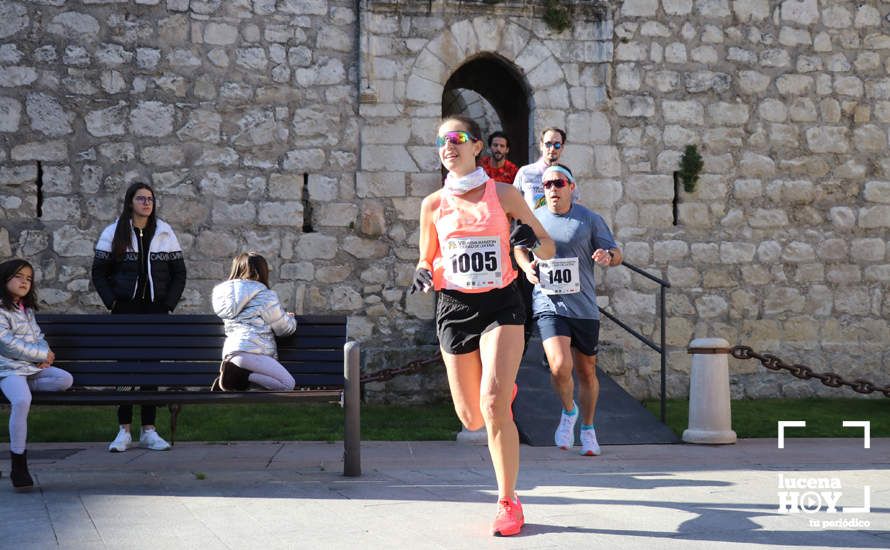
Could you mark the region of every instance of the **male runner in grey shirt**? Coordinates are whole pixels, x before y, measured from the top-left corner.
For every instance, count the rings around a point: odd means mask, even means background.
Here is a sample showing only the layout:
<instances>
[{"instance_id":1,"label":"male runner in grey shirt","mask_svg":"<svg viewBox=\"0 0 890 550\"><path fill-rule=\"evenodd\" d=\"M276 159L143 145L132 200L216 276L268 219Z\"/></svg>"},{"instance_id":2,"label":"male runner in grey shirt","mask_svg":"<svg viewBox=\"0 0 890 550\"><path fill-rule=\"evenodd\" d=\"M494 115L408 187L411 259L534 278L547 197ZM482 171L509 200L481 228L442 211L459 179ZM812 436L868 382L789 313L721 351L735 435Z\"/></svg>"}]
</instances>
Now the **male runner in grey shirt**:
<instances>
[{"instance_id":1,"label":"male runner in grey shirt","mask_svg":"<svg viewBox=\"0 0 890 550\"><path fill-rule=\"evenodd\" d=\"M565 166L557 164L544 170L542 181L547 208L538 208L534 213L556 243L556 255L548 262L517 257L517 262L535 287L533 291L533 311L551 371L553 384L563 404L560 423L555 433L555 445L566 450L574 445L574 426L578 416L578 408L573 399L574 389L572 370L578 370L580 411L582 418L580 455L592 456L600 454L593 422L599 387L595 369L599 334L599 311L596 303L594 264L612 266L621 264L622 256L603 218L573 200L575 184L572 174Z\"/></svg>"}]
</instances>

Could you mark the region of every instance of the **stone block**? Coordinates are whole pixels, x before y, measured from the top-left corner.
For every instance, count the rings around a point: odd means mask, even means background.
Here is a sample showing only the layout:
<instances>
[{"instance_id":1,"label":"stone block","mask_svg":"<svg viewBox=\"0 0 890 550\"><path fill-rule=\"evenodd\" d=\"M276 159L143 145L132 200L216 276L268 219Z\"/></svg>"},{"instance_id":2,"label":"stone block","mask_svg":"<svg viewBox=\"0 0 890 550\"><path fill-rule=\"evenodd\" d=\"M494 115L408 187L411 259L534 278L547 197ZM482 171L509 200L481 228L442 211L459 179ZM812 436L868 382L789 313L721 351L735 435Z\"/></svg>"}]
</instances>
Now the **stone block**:
<instances>
[{"instance_id":1,"label":"stone block","mask_svg":"<svg viewBox=\"0 0 890 550\"><path fill-rule=\"evenodd\" d=\"M784 0L781 4L781 20L797 24L803 26L808 26L818 21L820 14L817 0Z\"/></svg>"},{"instance_id":2,"label":"stone block","mask_svg":"<svg viewBox=\"0 0 890 550\"><path fill-rule=\"evenodd\" d=\"M865 229L880 228L885 228L890 227L890 205L876 205L878 206L860 208L858 214L859 222L858 226Z\"/></svg>"},{"instance_id":3,"label":"stone block","mask_svg":"<svg viewBox=\"0 0 890 550\"><path fill-rule=\"evenodd\" d=\"M755 245L751 243L737 242L722 242L720 245L720 261L725 264L748 263L753 261L755 253Z\"/></svg>"},{"instance_id":4,"label":"stone block","mask_svg":"<svg viewBox=\"0 0 890 550\"><path fill-rule=\"evenodd\" d=\"M173 119L175 110L174 106L160 102L154 101L139 101L137 105L130 113L129 119L131 131L134 135L152 137L163 137L172 133L173 129Z\"/></svg>"},{"instance_id":5,"label":"stone block","mask_svg":"<svg viewBox=\"0 0 890 550\"><path fill-rule=\"evenodd\" d=\"M375 239L364 239L359 237L347 236L344 240L341 249L357 258L362 259L381 258L389 255L389 246L385 243Z\"/></svg>"},{"instance_id":6,"label":"stone block","mask_svg":"<svg viewBox=\"0 0 890 550\"><path fill-rule=\"evenodd\" d=\"M819 127L808 128L806 131L807 144L811 151L815 153L846 153L849 149L848 129L844 127L823 126Z\"/></svg>"},{"instance_id":7,"label":"stone block","mask_svg":"<svg viewBox=\"0 0 890 550\"><path fill-rule=\"evenodd\" d=\"M331 236L318 233L309 233L301 235L295 247L295 252L298 259L306 260L325 259L333 259L336 255L339 249L336 237Z\"/></svg>"},{"instance_id":8,"label":"stone block","mask_svg":"<svg viewBox=\"0 0 890 550\"><path fill-rule=\"evenodd\" d=\"M785 312L800 313L804 310L806 303L805 297L801 295L799 289L791 287L770 287L766 289L763 301L763 311L764 315L774 315Z\"/></svg>"},{"instance_id":9,"label":"stone block","mask_svg":"<svg viewBox=\"0 0 890 550\"><path fill-rule=\"evenodd\" d=\"M649 96L620 96L614 99L614 107L615 111L619 116L637 118L647 118L655 115L655 103L653 98Z\"/></svg>"},{"instance_id":10,"label":"stone block","mask_svg":"<svg viewBox=\"0 0 890 550\"><path fill-rule=\"evenodd\" d=\"M669 240L667 241L661 241L654 243L654 261L656 264L677 262L687 257L689 252L689 248L686 242L678 240Z\"/></svg>"},{"instance_id":11,"label":"stone block","mask_svg":"<svg viewBox=\"0 0 890 550\"><path fill-rule=\"evenodd\" d=\"M25 143L14 146L10 154L10 158L15 161L27 161L32 160L48 162L60 162L68 160L67 142L60 140L54 141Z\"/></svg>"},{"instance_id":12,"label":"stone block","mask_svg":"<svg viewBox=\"0 0 890 550\"><path fill-rule=\"evenodd\" d=\"M626 190L628 198L637 200L650 201L668 201L673 199L673 177L666 175L634 175L627 178Z\"/></svg>"},{"instance_id":13,"label":"stone block","mask_svg":"<svg viewBox=\"0 0 890 550\"><path fill-rule=\"evenodd\" d=\"M223 202L218 200L213 202L212 218L215 224L226 225L242 225L255 223L256 219L256 205L251 202L246 202L235 204Z\"/></svg>"},{"instance_id":14,"label":"stone block","mask_svg":"<svg viewBox=\"0 0 890 550\"><path fill-rule=\"evenodd\" d=\"M704 107L697 101L680 101L664 100L662 103L662 109L665 121L673 123L682 123L696 125L700 125L704 124Z\"/></svg>"},{"instance_id":15,"label":"stone block","mask_svg":"<svg viewBox=\"0 0 890 550\"><path fill-rule=\"evenodd\" d=\"M749 218L748 223L753 228L766 228L783 227L787 226L789 222L787 214L784 210L776 209L769 209L757 208Z\"/></svg>"},{"instance_id":16,"label":"stone block","mask_svg":"<svg viewBox=\"0 0 890 550\"><path fill-rule=\"evenodd\" d=\"M320 226L350 227L354 226L358 213L358 206L351 203L323 203L317 207L317 213L314 217L314 221Z\"/></svg>"},{"instance_id":17,"label":"stone block","mask_svg":"<svg viewBox=\"0 0 890 550\"><path fill-rule=\"evenodd\" d=\"M358 172L356 175L356 194L360 197L402 197L406 195L405 173L401 172Z\"/></svg>"},{"instance_id":18,"label":"stone block","mask_svg":"<svg viewBox=\"0 0 890 550\"><path fill-rule=\"evenodd\" d=\"M855 127L853 137L853 146L856 151L877 152L885 150L887 146L887 136L886 131L877 125L869 124Z\"/></svg>"},{"instance_id":19,"label":"stone block","mask_svg":"<svg viewBox=\"0 0 890 550\"><path fill-rule=\"evenodd\" d=\"M315 170L319 170L324 167L326 159L325 150L316 148L293 150L287 152L282 166L286 171L301 172L303 173Z\"/></svg>"},{"instance_id":20,"label":"stone block","mask_svg":"<svg viewBox=\"0 0 890 550\"><path fill-rule=\"evenodd\" d=\"M868 181L865 185L863 193L863 196L866 201L878 203L885 203L890 204L890 181Z\"/></svg>"},{"instance_id":21,"label":"stone block","mask_svg":"<svg viewBox=\"0 0 890 550\"><path fill-rule=\"evenodd\" d=\"M276 201L259 203L257 211L259 224L263 225L280 226L301 227L303 224L303 206L301 202L293 201Z\"/></svg>"}]
</instances>

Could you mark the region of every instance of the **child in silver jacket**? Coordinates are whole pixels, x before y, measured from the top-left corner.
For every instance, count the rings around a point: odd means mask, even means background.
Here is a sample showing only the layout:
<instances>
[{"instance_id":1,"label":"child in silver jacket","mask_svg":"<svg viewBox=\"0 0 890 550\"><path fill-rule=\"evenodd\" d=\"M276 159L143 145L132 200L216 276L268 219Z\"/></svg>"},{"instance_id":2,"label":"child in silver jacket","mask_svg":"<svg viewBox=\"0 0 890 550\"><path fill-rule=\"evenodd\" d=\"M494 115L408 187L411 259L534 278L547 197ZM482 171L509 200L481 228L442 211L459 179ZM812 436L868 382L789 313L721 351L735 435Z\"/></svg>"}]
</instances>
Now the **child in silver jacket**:
<instances>
[{"instance_id":1,"label":"child in silver jacket","mask_svg":"<svg viewBox=\"0 0 890 550\"><path fill-rule=\"evenodd\" d=\"M218 386L225 391L245 391L251 382L272 391L291 391L295 384L294 378L277 360L277 347L275 336L285 336L294 333L297 324L295 318L283 308L275 291L269 288L269 269L266 260L256 252L242 253L233 260L228 280L214 287L212 294L212 304L214 311L224 322L226 338L222 353L223 360Z\"/></svg>"},{"instance_id":2,"label":"child in silver jacket","mask_svg":"<svg viewBox=\"0 0 890 550\"><path fill-rule=\"evenodd\" d=\"M36 286L33 280L34 270L30 263L22 259L12 259L0 264L0 279L4 283L0 293L0 390L10 403L9 431L12 468L9 476L16 491L29 490L34 484L28 470L26 454L27 422L30 407L32 391L64 391L72 385L73 377L66 371L52 366L55 357L36 322L34 312L37 308Z\"/></svg>"}]
</instances>

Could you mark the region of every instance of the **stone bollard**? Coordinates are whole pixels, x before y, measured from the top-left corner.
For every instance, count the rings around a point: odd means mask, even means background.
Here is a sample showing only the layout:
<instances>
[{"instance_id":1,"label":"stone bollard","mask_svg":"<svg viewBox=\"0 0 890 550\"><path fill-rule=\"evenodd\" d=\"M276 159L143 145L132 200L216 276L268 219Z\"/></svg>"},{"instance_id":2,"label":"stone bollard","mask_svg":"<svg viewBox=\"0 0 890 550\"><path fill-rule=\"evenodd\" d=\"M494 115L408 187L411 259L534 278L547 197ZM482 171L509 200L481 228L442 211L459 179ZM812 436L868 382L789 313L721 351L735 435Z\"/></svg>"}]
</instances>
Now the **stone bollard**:
<instances>
[{"instance_id":1,"label":"stone bollard","mask_svg":"<svg viewBox=\"0 0 890 550\"><path fill-rule=\"evenodd\" d=\"M703 444L728 444L735 443L737 439L736 433L731 429L731 415L728 367L729 343L720 338L702 338L691 341L687 352L693 355L690 379L689 411L688 428L682 433L683 442Z\"/></svg>"},{"instance_id":2,"label":"stone bollard","mask_svg":"<svg viewBox=\"0 0 890 550\"><path fill-rule=\"evenodd\" d=\"M479 429L474 431L467 430L466 427L462 427L462 430L457 435L456 439L457 443L468 445L487 445L487 431L485 427Z\"/></svg>"}]
</instances>

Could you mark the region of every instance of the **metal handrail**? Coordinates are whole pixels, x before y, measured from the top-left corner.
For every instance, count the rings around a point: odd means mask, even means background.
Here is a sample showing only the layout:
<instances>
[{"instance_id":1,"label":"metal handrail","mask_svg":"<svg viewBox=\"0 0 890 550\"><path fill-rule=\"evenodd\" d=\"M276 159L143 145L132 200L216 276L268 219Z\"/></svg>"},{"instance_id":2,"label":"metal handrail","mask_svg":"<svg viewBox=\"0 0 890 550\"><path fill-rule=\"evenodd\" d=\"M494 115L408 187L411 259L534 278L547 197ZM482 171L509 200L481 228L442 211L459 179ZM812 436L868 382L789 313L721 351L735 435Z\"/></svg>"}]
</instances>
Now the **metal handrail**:
<instances>
[{"instance_id":1,"label":"metal handrail","mask_svg":"<svg viewBox=\"0 0 890 550\"><path fill-rule=\"evenodd\" d=\"M662 422L666 422L666 341L665 330L666 326L665 297L666 289L671 287L669 282L659 278L624 260L620 264L650 280L659 284L659 307L660 329L660 345L656 345L653 341L636 331L600 306L600 312L623 329L655 351L660 354L660 418Z\"/></svg>"}]
</instances>

